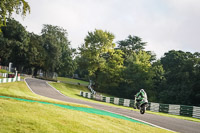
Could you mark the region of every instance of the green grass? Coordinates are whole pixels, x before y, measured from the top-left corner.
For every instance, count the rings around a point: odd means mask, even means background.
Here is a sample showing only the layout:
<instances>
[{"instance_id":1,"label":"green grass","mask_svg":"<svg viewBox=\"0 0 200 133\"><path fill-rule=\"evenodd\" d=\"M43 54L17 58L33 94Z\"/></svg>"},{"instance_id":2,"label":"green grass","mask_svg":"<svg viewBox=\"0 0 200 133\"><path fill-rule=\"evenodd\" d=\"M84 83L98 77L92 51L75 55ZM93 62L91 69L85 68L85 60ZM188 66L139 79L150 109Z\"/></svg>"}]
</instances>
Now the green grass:
<instances>
[{"instance_id":1,"label":"green grass","mask_svg":"<svg viewBox=\"0 0 200 133\"><path fill-rule=\"evenodd\" d=\"M53 83L48 83L60 91L67 96L75 98L79 98L80 96L80 91L89 92L90 92L88 88L84 86L75 85L71 84L61 83L55 83L51 82Z\"/></svg>"},{"instance_id":2,"label":"green grass","mask_svg":"<svg viewBox=\"0 0 200 133\"><path fill-rule=\"evenodd\" d=\"M50 83L51 85L65 95L70 97L79 99L92 102L98 103L111 106L123 108L136 111L138 111L140 110L136 110L130 107L121 106L109 103L98 101L97 101L80 96L80 91L89 92L87 88L86 87L82 87L77 85L73 85L61 83ZM146 111L146 113L154 114L163 116L176 118L181 119L193 121L198 122L200 122L200 119L190 117L174 115L169 114L165 113L156 112Z\"/></svg>"},{"instance_id":3,"label":"green grass","mask_svg":"<svg viewBox=\"0 0 200 133\"><path fill-rule=\"evenodd\" d=\"M89 106L78 104L63 102L58 100L54 100L50 98L45 97L32 93L25 83L26 82L13 82L11 83L1 83L0 86L0 95L4 96L8 96L21 98L33 100L49 102L61 104L73 106L88 107L89 107Z\"/></svg>"},{"instance_id":4,"label":"green grass","mask_svg":"<svg viewBox=\"0 0 200 133\"><path fill-rule=\"evenodd\" d=\"M21 79L25 79L25 77L24 76L20 76Z\"/></svg>"},{"instance_id":5,"label":"green grass","mask_svg":"<svg viewBox=\"0 0 200 133\"><path fill-rule=\"evenodd\" d=\"M46 133L50 132L57 133L73 133L77 132L88 133L100 133L104 132L121 133L127 133L131 132L138 133L153 133L157 132L162 133L167 133L171 131L165 130L128 121L107 116L98 115L77 111L62 108L51 105L44 105L40 103L33 103L18 101L10 99L0 99L0 113L1 115L0 120L1 122L0 127L1 133L16 132L23 132Z\"/></svg>"},{"instance_id":6,"label":"green grass","mask_svg":"<svg viewBox=\"0 0 200 133\"><path fill-rule=\"evenodd\" d=\"M107 132L120 133L132 132L141 133L156 133L154 132L168 133L169 131L142 124L136 123L121 119L111 117L107 116L92 114L79 111L72 110L66 109L52 105L33 102L18 101L13 99L8 99L0 98L0 122L1 120L0 129L0 133L17 132L24 132L45 133L49 132L60 133L72 132L95 133ZM12 83L6 83L0 84L0 95L16 97L29 99L34 100L43 101L61 104L70 105L68 106L89 107L87 106L81 105L63 102L40 96L33 93L29 90L24 82L14 82ZM77 91L72 89L71 94ZM84 87L83 90L86 91Z\"/></svg>"},{"instance_id":7,"label":"green grass","mask_svg":"<svg viewBox=\"0 0 200 133\"><path fill-rule=\"evenodd\" d=\"M68 82L76 84L80 83L81 85L85 85L85 86L89 85L89 82L84 81L70 78L62 77L58 77L57 80L61 81Z\"/></svg>"},{"instance_id":8,"label":"green grass","mask_svg":"<svg viewBox=\"0 0 200 133\"><path fill-rule=\"evenodd\" d=\"M50 82L52 83L48 83L65 95L70 97L84 100L89 101L100 103L97 101L91 100L92 99L85 98L81 96L80 95L80 91L89 92L90 92L88 88L84 86L75 85L71 84L63 83L56 83ZM114 104L103 103L105 102L100 102L101 103L109 105L113 105ZM100 93L104 96L109 96L109 95L102 93Z\"/></svg>"},{"instance_id":9,"label":"green grass","mask_svg":"<svg viewBox=\"0 0 200 133\"><path fill-rule=\"evenodd\" d=\"M2 69L0 69L0 73L11 73L9 71Z\"/></svg>"},{"instance_id":10,"label":"green grass","mask_svg":"<svg viewBox=\"0 0 200 133\"><path fill-rule=\"evenodd\" d=\"M191 121L200 122L200 119L190 117L182 116L175 115L158 112L156 112L146 111L149 113L163 116L177 118L178 119L182 119Z\"/></svg>"}]
</instances>

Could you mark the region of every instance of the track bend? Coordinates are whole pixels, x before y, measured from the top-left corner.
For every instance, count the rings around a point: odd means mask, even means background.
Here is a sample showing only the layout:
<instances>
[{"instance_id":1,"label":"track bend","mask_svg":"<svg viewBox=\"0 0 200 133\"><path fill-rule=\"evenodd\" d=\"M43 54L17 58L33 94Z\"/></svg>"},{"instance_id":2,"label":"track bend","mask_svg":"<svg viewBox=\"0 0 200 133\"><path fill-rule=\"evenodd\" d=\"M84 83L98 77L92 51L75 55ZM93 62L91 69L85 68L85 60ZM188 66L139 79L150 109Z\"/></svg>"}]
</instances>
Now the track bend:
<instances>
[{"instance_id":1,"label":"track bend","mask_svg":"<svg viewBox=\"0 0 200 133\"><path fill-rule=\"evenodd\" d=\"M90 102L72 98L65 96L58 91L57 90L46 83L48 81L31 78L26 78L25 80L31 90L36 94L51 98L63 101L75 103L88 105L93 107L94 108L103 110L119 114L135 119L135 118L152 124L168 129L173 131L185 133L200 133L200 123L196 122L179 119L168 117L151 114L145 113L147 114L142 115L138 112L131 110L124 109L116 107Z\"/></svg>"}]
</instances>

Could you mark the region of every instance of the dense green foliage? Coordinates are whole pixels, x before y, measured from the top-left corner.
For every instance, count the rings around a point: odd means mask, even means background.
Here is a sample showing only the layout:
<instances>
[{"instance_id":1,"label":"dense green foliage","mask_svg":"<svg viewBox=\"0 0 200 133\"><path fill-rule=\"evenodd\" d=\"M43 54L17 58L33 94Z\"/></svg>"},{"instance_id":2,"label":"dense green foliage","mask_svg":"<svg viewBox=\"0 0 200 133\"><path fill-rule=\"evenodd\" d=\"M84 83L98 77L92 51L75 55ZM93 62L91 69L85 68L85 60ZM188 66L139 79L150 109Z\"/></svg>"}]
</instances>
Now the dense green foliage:
<instances>
[{"instance_id":1,"label":"dense green foliage","mask_svg":"<svg viewBox=\"0 0 200 133\"><path fill-rule=\"evenodd\" d=\"M2 32L0 34L0 56L2 65L7 65L11 61L17 69L21 72L32 74L36 76L41 69L46 77L51 73L56 72L61 76L71 76L75 73L77 77L87 81L92 80L93 82L93 88L98 92L102 92L119 97L128 98L134 98L134 96L142 87L148 93L149 101L176 104L199 105L200 97L200 52L193 53L173 50L165 53L165 54L162 58L157 60L155 54L150 51L146 51L145 46L148 44L139 37L130 35L124 40L118 41L116 45L113 41L115 38L114 34L107 31L99 30L95 30L92 32L88 32L81 47L77 50L70 48L67 31L61 27L49 25L44 25L40 35L27 32L25 28L18 22L13 19L7 19L7 25L1 27Z\"/></svg>"},{"instance_id":2,"label":"dense green foliage","mask_svg":"<svg viewBox=\"0 0 200 133\"><path fill-rule=\"evenodd\" d=\"M173 50L166 53L165 52L165 56L161 58L161 62L165 71L165 80L162 81L162 85L160 89L159 98L162 102L167 103L187 104L191 105L196 104L194 105L199 105L200 97L200 53L195 53L193 54L189 52L177 51Z\"/></svg>"},{"instance_id":3,"label":"dense green foliage","mask_svg":"<svg viewBox=\"0 0 200 133\"><path fill-rule=\"evenodd\" d=\"M13 19L7 19L7 25L2 27L2 31L0 34L0 56L2 65L8 65L9 62L12 62L19 72L26 72L32 74L37 75L38 70L42 70L46 74L54 72L58 72L60 74L65 76L68 75L72 75L75 68L74 67L72 57L72 51L73 51L70 47L70 43L67 37L67 31L61 27L49 25L44 25L42 30L41 35L35 35L37 34L27 32L25 28L17 21Z\"/></svg>"},{"instance_id":4,"label":"dense green foliage","mask_svg":"<svg viewBox=\"0 0 200 133\"><path fill-rule=\"evenodd\" d=\"M11 16L14 11L17 14L21 13L22 16L26 16L27 12L31 13L30 12L30 6L27 4L29 3L24 0L1 0L0 3L0 27L6 25L6 18Z\"/></svg>"},{"instance_id":5,"label":"dense green foliage","mask_svg":"<svg viewBox=\"0 0 200 133\"><path fill-rule=\"evenodd\" d=\"M120 50L115 50L114 48L115 44L113 43L114 35L108 32L100 30L96 30L93 32L89 32L85 39L85 45L84 43L80 49L79 48L81 57L85 60L79 65L85 66L85 67L88 72L88 76L95 82L94 87L99 90L101 90L101 88L105 88L116 87L119 85L121 69L122 68L123 60L122 56L123 52Z\"/></svg>"},{"instance_id":6,"label":"dense green foliage","mask_svg":"<svg viewBox=\"0 0 200 133\"><path fill-rule=\"evenodd\" d=\"M142 41L141 37L133 36L129 35L125 40L118 41L118 46L114 48L115 44L113 43L114 35L106 31L98 30L93 31L95 32L89 32L85 39L85 43L79 48L80 54L76 59L78 67L77 72L81 78L90 79L94 82L92 87L99 92L103 92L114 95L120 97L129 98L133 98L136 93L142 88L145 89L149 97L149 101L168 103L182 104L193 105L199 105L200 97L200 86L199 82L200 76L200 63L199 65L200 57L200 53L195 53L193 54L189 52L177 51L173 50L166 53L160 60L156 60L156 56L153 52L145 50L146 43Z\"/></svg>"}]
</instances>

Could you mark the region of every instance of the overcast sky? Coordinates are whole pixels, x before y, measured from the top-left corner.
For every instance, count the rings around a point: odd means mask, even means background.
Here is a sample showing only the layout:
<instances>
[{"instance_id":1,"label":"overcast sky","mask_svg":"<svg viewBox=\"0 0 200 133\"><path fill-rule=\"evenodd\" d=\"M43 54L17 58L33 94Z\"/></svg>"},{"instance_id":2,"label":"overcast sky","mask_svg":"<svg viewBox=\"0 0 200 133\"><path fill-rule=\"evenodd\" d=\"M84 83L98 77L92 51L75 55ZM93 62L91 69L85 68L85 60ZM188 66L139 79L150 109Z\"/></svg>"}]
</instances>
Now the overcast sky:
<instances>
[{"instance_id":1,"label":"overcast sky","mask_svg":"<svg viewBox=\"0 0 200 133\"><path fill-rule=\"evenodd\" d=\"M82 44L88 32L97 29L107 30L115 35L115 42L126 39L128 35L133 35L141 37L147 44L146 49L155 52L158 58L164 55L164 53L172 49L192 52L200 52L200 0L26 0L29 4L31 8L31 14L28 14L23 20L21 16L13 15L13 17L19 21L25 26L26 26L28 31L40 34L43 24L49 24L62 27L67 30L69 39L73 48L76 48Z\"/></svg>"}]
</instances>

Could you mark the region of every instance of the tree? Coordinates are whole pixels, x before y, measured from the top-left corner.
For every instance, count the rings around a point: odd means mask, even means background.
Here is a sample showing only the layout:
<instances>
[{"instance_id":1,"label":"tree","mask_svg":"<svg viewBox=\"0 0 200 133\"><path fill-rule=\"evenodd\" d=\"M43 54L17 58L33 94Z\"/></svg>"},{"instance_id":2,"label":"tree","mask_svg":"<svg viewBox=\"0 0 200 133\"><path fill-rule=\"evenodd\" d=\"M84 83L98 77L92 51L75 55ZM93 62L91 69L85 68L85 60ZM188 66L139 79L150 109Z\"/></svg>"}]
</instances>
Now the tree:
<instances>
[{"instance_id":1,"label":"tree","mask_svg":"<svg viewBox=\"0 0 200 133\"><path fill-rule=\"evenodd\" d=\"M15 64L19 71L22 71L24 66L27 64L27 58L28 48L29 38L28 33L24 27L17 21L13 19L7 19L7 26L3 26L2 29L1 38L1 42L0 57L4 59L3 60L11 62ZM4 62L7 63L8 65L8 62ZM7 53L5 53L6 51ZM6 56L4 55L6 54Z\"/></svg>"},{"instance_id":2,"label":"tree","mask_svg":"<svg viewBox=\"0 0 200 133\"><path fill-rule=\"evenodd\" d=\"M163 87L161 92L160 93L160 101L167 103L186 104L190 105L197 104L196 100L200 99L199 95L200 95L198 87L199 87L198 80L199 82L199 56L195 54L188 52L178 51L172 50L167 53L165 53L165 56L161 58L161 62L165 71L165 76L166 80L163 84Z\"/></svg>"},{"instance_id":3,"label":"tree","mask_svg":"<svg viewBox=\"0 0 200 133\"><path fill-rule=\"evenodd\" d=\"M99 77L96 82L97 82L99 86L99 90L101 91L115 95L117 95L119 92L119 84L121 83L122 77L122 75L121 77L124 68L123 63L124 59L123 58L123 52L120 50L114 50L114 52L109 52L105 54L107 55L103 57L107 60L106 61L105 66L101 71L99 75Z\"/></svg>"},{"instance_id":4,"label":"tree","mask_svg":"<svg viewBox=\"0 0 200 133\"><path fill-rule=\"evenodd\" d=\"M27 4L29 3L24 0L1 0L0 3L0 29L1 31L1 27L4 26L5 26L6 22L6 18L11 16L14 11L17 14L21 13L21 14L23 17L26 16L27 12L31 13L30 12L30 6Z\"/></svg>"},{"instance_id":5,"label":"tree","mask_svg":"<svg viewBox=\"0 0 200 133\"><path fill-rule=\"evenodd\" d=\"M156 102L157 101L158 103L159 95L160 91L162 91L162 83L166 81L165 77L163 76L165 76L165 72L163 68L163 65L162 65L160 60L158 60L152 63L152 69L151 67L153 74L152 80L153 82L152 92L151 96L152 94L151 98L152 96L152 101Z\"/></svg>"},{"instance_id":6,"label":"tree","mask_svg":"<svg viewBox=\"0 0 200 133\"><path fill-rule=\"evenodd\" d=\"M96 30L93 32L88 32L88 34L85 39L85 43L83 44L81 48L79 48L80 52L79 62L79 66L84 67L86 74L88 70L88 72L89 78L93 80L95 84L94 87L100 91L105 91L106 89L110 89L117 86L119 80L121 68L123 67L123 60L122 56L123 52L120 50L115 50L114 48L115 44L113 43L114 35L111 33L106 31L100 30Z\"/></svg>"},{"instance_id":7,"label":"tree","mask_svg":"<svg viewBox=\"0 0 200 133\"><path fill-rule=\"evenodd\" d=\"M75 71L77 67L76 62L72 59L74 58L73 55L73 53L77 50L73 49L72 49L68 47L67 46L64 50L63 48L61 59L62 64L61 65L59 69L58 70L58 74L61 76L67 76L72 77L74 73L74 71Z\"/></svg>"},{"instance_id":8,"label":"tree","mask_svg":"<svg viewBox=\"0 0 200 133\"><path fill-rule=\"evenodd\" d=\"M88 32L88 34L85 39L85 42L79 50L81 51L80 53L83 58L87 59L88 67L89 76L96 80L97 78L98 80L98 73L105 67L105 63L106 61L104 57L103 57L105 53L109 52L110 51L114 51L114 47L115 45L113 42L114 36L113 34L106 31L105 32L101 30L96 30L93 32Z\"/></svg>"},{"instance_id":9,"label":"tree","mask_svg":"<svg viewBox=\"0 0 200 133\"><path fill-rule=\"evenodd\" d=\"M8 39L3 37L3 33L1 31L0 34L0 56L2 65L6 65L10 62L8 62L8 58L9 58L12 51L13 50L9 47L11 47L11 43Z\"/></svg>"},{"instance_id":10,"label":"tree","mask_svg":"<svg viewBox=\"0 0 200 133\"><path fill-rule=\"evenodd\" d=\"M143 51L138 51L138 53L133 53L127 60L128 64L123 73L124 73L124 80L126 85L125 92L126 97L132 98L139 90L143 88L144 89L149 93L153 86L152 78L153 76L153 72L152 74L150 59L151 57L147 52Z\"/></svg>"},{"instance_id":11,"label":"tree","mask_svg":"<svg viewBox=\"0 0 200 133\"><path fill-rule=\"evenodd\" d=\"M200 98L200 88L199 90L200 86L200 53L196 52L192 55L194 55L194 62L195 62L193 66L194 68L193 73L194 71L193 83L192 90L191 99L191 103L194 105L200 106L200 102L199 104Z\"/></svg>"},{"instance_id":12,"label":"tree","mask_svg":"<svg viewBox=\"0 0 200 133\"><path fill-rule=\"evenodd\" d=\"M145 49L144 46L146 46L146 42L142 42L142 39L141 38L137 36L133 36L129 35L127 39L119 41L118 40L118 45L119 49L120 49L124 52L126 57L124 58L127 58L132 55L133 51L134 52L140 51Z\"/></svg>"},{"instance_id":13,"label":"tree","mask_svg":"<svg viewBox=\"0 0 200 133\"><path fill-rule=\"evenodd\" d=\"M42 45L43 43L42 37L33 33L29 33L30 43L29 41L28 50L28 56L27 58L29 63L28 64L27 69L33 68L32 69L31 74L33 73L34 76L37 76L37 71L40 69L44 69L46 57L47 56L45 51Z\"/></svg>"},{"instance_id":14,"label":"tree","mask_svg":"<svg viewBox=\"0 0 200 133\"><path fill-rule=\"evenodd\" d=\"M72 64L73 66L72 59L72 49L69 48L70 43L68 40L67 35L67 31L61 27L49 25L44 25L42 31L43 47L45 51L47 56L46 55L44 70L48 72L58 72L63 70L64 71L69 71L74 68L70 67ZM68 69L69 67L70 69Z\"/></svg>"},{"instance_id":15,"label":"tree","mask_svg":"<svg viewBox=\"0 0 200 133\"><path fill-rule=\"evenodd\" d=\"M78 77L87 81L88 81L89 77L89 74L88 69L89 65L87 64L89 64L87 59L82 56L81 57L78 53L77 56L76 56L74 61L76 66L75 74L78 74Z\"/></svg>"}]
</instances>

